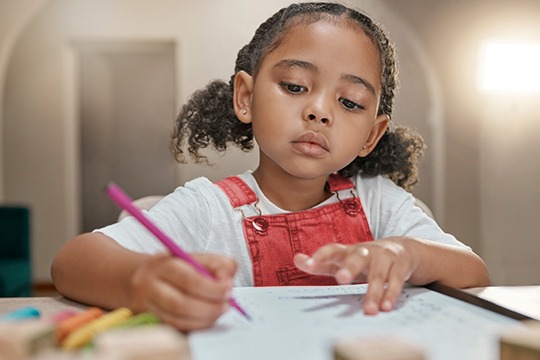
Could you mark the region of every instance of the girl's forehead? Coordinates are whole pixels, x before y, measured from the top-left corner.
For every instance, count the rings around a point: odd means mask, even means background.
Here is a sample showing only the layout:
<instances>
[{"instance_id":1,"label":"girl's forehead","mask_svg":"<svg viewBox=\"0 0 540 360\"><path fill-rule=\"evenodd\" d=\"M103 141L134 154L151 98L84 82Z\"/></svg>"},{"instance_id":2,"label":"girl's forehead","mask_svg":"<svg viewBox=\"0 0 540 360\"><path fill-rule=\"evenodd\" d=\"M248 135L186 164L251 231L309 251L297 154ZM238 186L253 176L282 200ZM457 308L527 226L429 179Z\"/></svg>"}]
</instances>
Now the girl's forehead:
<instances>
[{"instance_id":1,"label":"girl's forehead","mask_svg":"<svg viewBox=\"0 0 540 360\"><path fill-rule=\"evenodd\" d=\"M261 62L261 67L282 58L295 58L299 57L303 60L340 65L348 67L350 71L360 68L374 74L374 78L379 78L381 70L381 60L378 48L373 41L358 24L354 24L351 20L333 19L322 19L314 22L299 21L288 27L286 31L272 49L267 52Z\"/></svg>"},{"instance_id":2,"label":"girl's forehead","mask_svg":"<svg viewBox=\"0 0 540 360\"><path fill-rule=\"evenodd\" d=\"M284 27L281 34L277 36L273 48L278 46L290 36L294 33L308 31L312 28L316 27L316 25L330 25L344 32L347 31L351 31L356 32L358 36L365 38L369 38L364 29L359 23L349 18L343 17L338 17L327 15L322 15L316 18L308 17L299 17L295 19L291 19Z\"/></svg>"}]
</instances>

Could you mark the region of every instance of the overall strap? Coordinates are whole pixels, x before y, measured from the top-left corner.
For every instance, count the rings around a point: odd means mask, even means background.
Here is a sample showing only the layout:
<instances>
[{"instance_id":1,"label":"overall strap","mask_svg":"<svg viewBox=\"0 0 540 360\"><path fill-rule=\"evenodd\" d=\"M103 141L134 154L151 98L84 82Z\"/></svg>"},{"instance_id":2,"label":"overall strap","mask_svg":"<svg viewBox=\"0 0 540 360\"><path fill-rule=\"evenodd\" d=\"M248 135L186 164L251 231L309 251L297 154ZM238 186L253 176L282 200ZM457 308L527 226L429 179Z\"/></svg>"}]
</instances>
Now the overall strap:
<instances>
[{"instance_id":1,"label":"overall strap","mask_svg":"<svg viewBox=\"0 0 540 360\"><path fill-rule=\"evenodd\" d=\"M328 190L332 192L337 192L343 190L351 189L355 188L353 183L350 179L343 176L336 172L336 173L331 174L328 178L327 183Z\"/></svg>"},{"instance_id":2,"label":"overall strap","mask_svg":"<svg viewBox=\"0 0 540 360\"><path fill-rule=\"evenodd\" d=\"M253 203L255 203L258 199L255 193L242 179L237 176L231 176L214 183L225 192L231 204L234 208ZM328 178L327 182L328 190L332 192L337 192L342 190L353 189L354 185L351 180L337 173L333 173Z\"/></svg>"},{"instance_id":3,"label":"overall strap","mask_svg":"<svg viewBox=\"0 0 540 360\"><path fill-rule=\"evenodd\" d=\"M258 200L257 196L254 192L243 180L236 176L231 176L214 183L224 191L234 209L244 205L254 203Z\"/></svg>"}]
</instances>

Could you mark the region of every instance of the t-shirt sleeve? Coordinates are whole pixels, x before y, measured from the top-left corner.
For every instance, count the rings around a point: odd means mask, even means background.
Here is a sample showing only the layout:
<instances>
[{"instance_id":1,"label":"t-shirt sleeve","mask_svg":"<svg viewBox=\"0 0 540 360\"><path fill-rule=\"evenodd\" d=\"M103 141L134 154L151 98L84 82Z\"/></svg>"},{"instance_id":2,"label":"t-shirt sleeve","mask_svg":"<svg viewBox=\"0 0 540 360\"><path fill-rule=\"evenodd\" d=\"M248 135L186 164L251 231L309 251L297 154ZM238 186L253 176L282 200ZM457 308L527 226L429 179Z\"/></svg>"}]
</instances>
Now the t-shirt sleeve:
<instances>
[{"instance_id":1,"label":"t-shirt sleeve","mask_svg":"<svg viewBox=\"0 0 540 360\"><path fill-rule=\"evenodd\" d=\"M388 179L380 176L372 177L362 177L358 176L355 180L361 201L373 235L376 240L396 236L405 236L435 241L441 243L463 247L471 249L452 235L443 231L437 223L420 208L416 204L414 196Z\"/></svg>"},{"instance_id":2,"label":"t-shirt sleeve","mask_svg":"<svg viewBox=\"0 0 540 360\"><path fill-rule=\"evenodd\" d=\"M204 178L199 178L187 183L183 186L179 187L172 193L166 196L145 213L156 226L188 252L203 252L207 246L206 241L211 225L211 214L204 189L211 185L210 181ZM133 216L128 216L119 222L96 230L108 236L124 247L135 252L151 254L163 252L167 249L144 227Z\"/></svg>"}]
</instances>

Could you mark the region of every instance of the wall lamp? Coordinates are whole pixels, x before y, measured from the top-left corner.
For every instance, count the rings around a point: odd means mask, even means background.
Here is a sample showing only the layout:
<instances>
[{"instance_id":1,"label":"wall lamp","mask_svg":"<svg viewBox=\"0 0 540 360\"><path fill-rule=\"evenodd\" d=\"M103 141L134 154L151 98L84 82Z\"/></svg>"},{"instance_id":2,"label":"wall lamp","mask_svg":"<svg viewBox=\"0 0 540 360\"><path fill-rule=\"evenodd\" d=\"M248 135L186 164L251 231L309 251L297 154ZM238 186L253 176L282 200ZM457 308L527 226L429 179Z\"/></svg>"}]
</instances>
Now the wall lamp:
<instances>
[{"instance_id":1,"label":"wall lamp","mask_svg":"<svg viewBox=\"0 0 540 360\"><path fill-rule=\"evenodd\" d=\"M491 92L504 92L535 93L540 92L540 45L514 42L497 42L493 41L484 44L481 56L480 86L481 90Z\"/></svg>"}]
</instances>

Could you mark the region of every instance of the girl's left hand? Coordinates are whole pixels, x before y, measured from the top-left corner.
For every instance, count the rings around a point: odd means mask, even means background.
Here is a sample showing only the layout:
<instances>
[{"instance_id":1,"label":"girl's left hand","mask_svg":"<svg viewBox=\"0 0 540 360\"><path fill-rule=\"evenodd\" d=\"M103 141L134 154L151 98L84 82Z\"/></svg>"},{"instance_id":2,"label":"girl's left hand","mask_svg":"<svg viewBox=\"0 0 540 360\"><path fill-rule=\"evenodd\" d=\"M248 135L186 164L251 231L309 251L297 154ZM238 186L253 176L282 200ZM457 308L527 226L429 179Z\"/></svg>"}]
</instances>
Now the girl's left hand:
<instances>
[{"instance_id":1,"label":"girl's left hand","mask_svg":"<svg viewBox=\"0 0 540 360\"><path fill-rule=\"evenodd\" d=\"M310 274L334 276L338 284L347 284L355 282L368 282L368 290L364 299L364 312L369 315L376 315L379 310L388 311L393 309L402 290L404 282L408 280L417 268L417 260L408 241L415 240L397 237L351 245L328 244L320 248L310 257L304 254L297 254L294 259L295 265L301 270Z\"/></svg>"}]
</instances>

